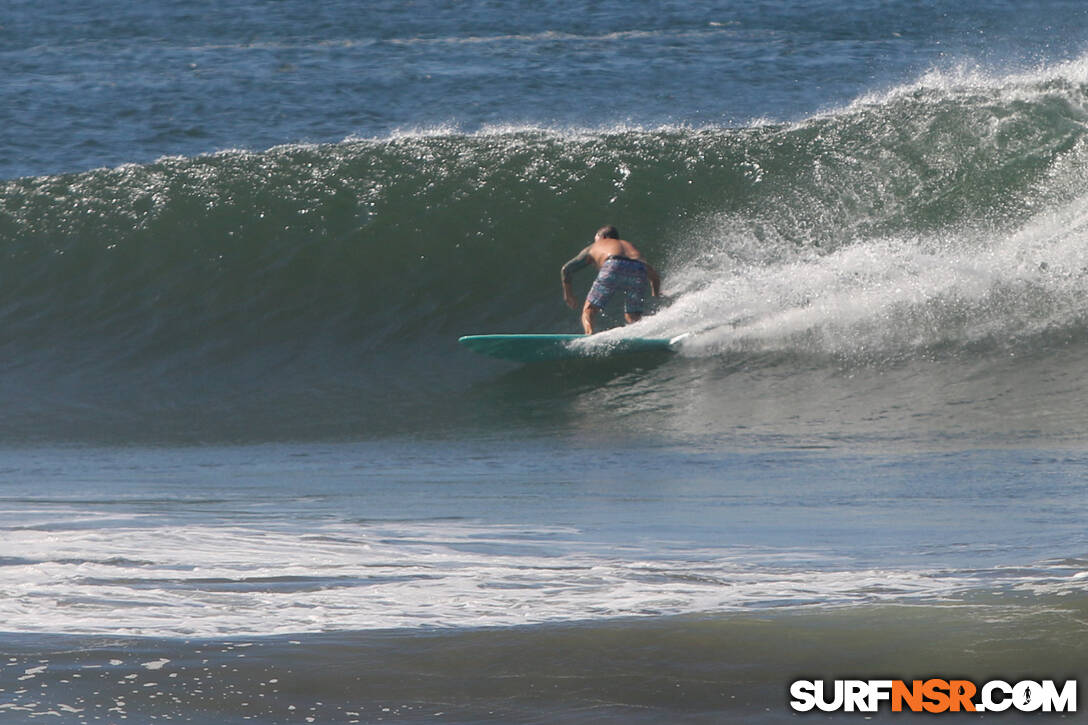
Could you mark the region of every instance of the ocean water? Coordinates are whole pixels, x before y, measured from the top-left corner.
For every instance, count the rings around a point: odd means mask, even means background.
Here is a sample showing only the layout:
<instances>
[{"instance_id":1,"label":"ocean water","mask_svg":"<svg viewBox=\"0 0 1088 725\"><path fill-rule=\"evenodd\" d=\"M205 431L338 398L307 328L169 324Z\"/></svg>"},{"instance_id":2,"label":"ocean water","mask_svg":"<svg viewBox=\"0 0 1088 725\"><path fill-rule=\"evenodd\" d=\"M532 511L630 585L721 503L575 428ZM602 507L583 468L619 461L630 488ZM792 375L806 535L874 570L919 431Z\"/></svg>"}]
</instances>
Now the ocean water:
<instances>
[{"instance_id":1,"label":"ocean water","mask_svg":"<svg viewBox=\"0 0 1088 725\"><path fill-rule=\"evenodd\" d=\"M1088 655L1088 10L1074 2L471 2L16 2L0 12L0 495L0 722L792 723L788 685L797 678L1079 680L1083 700ZM614 223L662 272L664 293L645 320L626 329L611 308L601 338L686 335L675 355L520 366L473 355L455 342L464 333L578 331L559 291L558 269L605 223ZM874 721L923 722L927 717L882 711ZM1037 722L1040 716L1005 713L1000 722Z\"/></svg>"}]
</instances>

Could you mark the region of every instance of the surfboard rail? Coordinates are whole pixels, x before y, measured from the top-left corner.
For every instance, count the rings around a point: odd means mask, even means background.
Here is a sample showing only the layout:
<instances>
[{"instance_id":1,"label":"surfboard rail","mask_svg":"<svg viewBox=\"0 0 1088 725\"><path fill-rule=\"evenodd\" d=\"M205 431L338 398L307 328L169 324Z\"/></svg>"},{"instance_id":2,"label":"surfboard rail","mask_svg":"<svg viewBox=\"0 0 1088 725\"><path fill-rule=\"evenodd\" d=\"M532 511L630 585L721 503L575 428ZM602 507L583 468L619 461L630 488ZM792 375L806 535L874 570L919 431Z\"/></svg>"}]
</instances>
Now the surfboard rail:
<instances>
[{"instance_id":1,"label":"surfboard rail","mask_svg":"<svg viewBox=\"0 0 1088 725\"><path fill-rule=\"evenodd\" d=\"M523 363L616 356L625 354L674 351L679 338L622 338L603 340L598 344L578 344L587 341L592 337L581 334L479 334L459 337L458 342L474 352L492 357Z\"/></svg>"}]
</instances>

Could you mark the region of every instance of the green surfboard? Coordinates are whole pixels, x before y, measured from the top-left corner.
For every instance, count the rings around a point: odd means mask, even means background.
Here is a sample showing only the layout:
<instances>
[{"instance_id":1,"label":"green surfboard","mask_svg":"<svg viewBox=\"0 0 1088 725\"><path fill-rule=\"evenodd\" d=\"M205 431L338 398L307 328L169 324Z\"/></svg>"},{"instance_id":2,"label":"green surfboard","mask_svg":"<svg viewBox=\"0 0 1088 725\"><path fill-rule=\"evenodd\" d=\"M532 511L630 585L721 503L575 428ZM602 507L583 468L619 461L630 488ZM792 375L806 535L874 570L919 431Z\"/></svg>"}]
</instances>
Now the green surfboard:
<instances>
[{"instance_id":1,"label":"green surfboard","mask_svg":"<svg viewBox=\"0 0 1088 725\"><path fill-rule=\"evenodd\" d=\"M679 338L668 339L660 338L625 338L589 345L574 344L587 337L580 334L490 334L462 336L458 341L472 351L489 356L522 363L606 357L624 354L674 351Z\"/></svg>"}]
</instances>

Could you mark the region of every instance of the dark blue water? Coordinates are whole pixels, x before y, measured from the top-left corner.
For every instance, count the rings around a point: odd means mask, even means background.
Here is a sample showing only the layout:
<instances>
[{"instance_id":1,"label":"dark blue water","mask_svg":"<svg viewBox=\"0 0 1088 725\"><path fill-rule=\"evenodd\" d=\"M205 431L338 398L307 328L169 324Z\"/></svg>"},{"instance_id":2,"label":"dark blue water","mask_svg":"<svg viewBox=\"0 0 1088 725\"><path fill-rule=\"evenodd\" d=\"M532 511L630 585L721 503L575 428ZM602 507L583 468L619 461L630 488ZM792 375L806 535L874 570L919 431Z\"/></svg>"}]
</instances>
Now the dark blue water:
<instances>
[{"instance_id":1,"label":"dark blue water","mask_svg":"<svg viewBox=\"0 0 1088 725\"><path fill-rule=\"evenodd\" d=\"M538 2L8 3L0 25L0 532L0 709L6 721L377 722L787 722L787 683L798 677L1083 678L1087 589L1088 278L1083 251L1088 232L1088 34L1079 2L917 2L632 3ZM462 333L575 331L578 320L562 303L557 271L602 223L615 223L662 271L665 295L638 326L607 335L687 336L672 358L521 366L475 356L455 343Z\"/></svg>"},{"instance_id":2,"label":"dark blue water","mask_svg":"<svg viewBox=\"0 0 1088 725\"><path fill-rule=\"evenodd\" d=\"M264 2L92 3L58 2L43 7L19 0L10 5L0 32L0 54L8 71L0 92L0 177L11 177L146 162L164 155L190 155L231 148L259 150L283 143L328 142L436 127L474 131L486 126L529 125L562 128L608 128L620 125L743 125L757 118L793 120L847 103L865 93L912 81L930 69L977 65L1000 72L1078 58L1083 46L1084 8L1077 2L1004 2L981 5L950 2L622 3L544 2L492 3L392 2Z\"/></svg>"}]
</instances>

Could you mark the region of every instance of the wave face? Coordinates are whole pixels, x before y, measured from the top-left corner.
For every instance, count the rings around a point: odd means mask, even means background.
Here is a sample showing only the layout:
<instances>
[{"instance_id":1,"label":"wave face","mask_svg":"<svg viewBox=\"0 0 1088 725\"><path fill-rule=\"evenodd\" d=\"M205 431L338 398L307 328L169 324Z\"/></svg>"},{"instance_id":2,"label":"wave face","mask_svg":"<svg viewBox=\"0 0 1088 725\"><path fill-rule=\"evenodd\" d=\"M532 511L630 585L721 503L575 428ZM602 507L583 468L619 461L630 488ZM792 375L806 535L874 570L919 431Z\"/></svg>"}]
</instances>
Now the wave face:
<instances>
[{"instance_id":1,"label":"wave face","mask_svg":"<svg viewBox=\"0 0 1088 725\"><path fill-rule=\"evenodd\" d=\"M476 332L574 331L577 322L560 300L557 269L604 223L616 223L664 273L666 294L656 315L622 334L664 335L691 332L678 362L636 373L633 383L654 391L648 403L683 415L693 386L737 398L725 380L732 374L809 381L842 380L844 371L905 381L940 366L950 386L1001 370L1012 380L1073 374L1087 344L1088 280L1082 249L1088 222L1086 123L1088 119L1088 58L1012 77L933 72L912 84L794 124L754 124L741 128L627 128L580 132L501 127L471 134L438 130L328 145L278 147L262 153L232 152L0 183L0 338L3 403L13 414L0 429L5 438L94 436L102 432L196 438L337 435L458 427L498 416L500 428L535 416L526 407L500 410L503 397L561 404L568 416L588 387L607 397L608 382L631 371L594 370L556 390L550 373L513 372L457 349L456 336ZM857 411L891 404L874 391ZM1047 393L1061 399L1074 389L1058 386Z\"/></svg>"}]
</instances>

